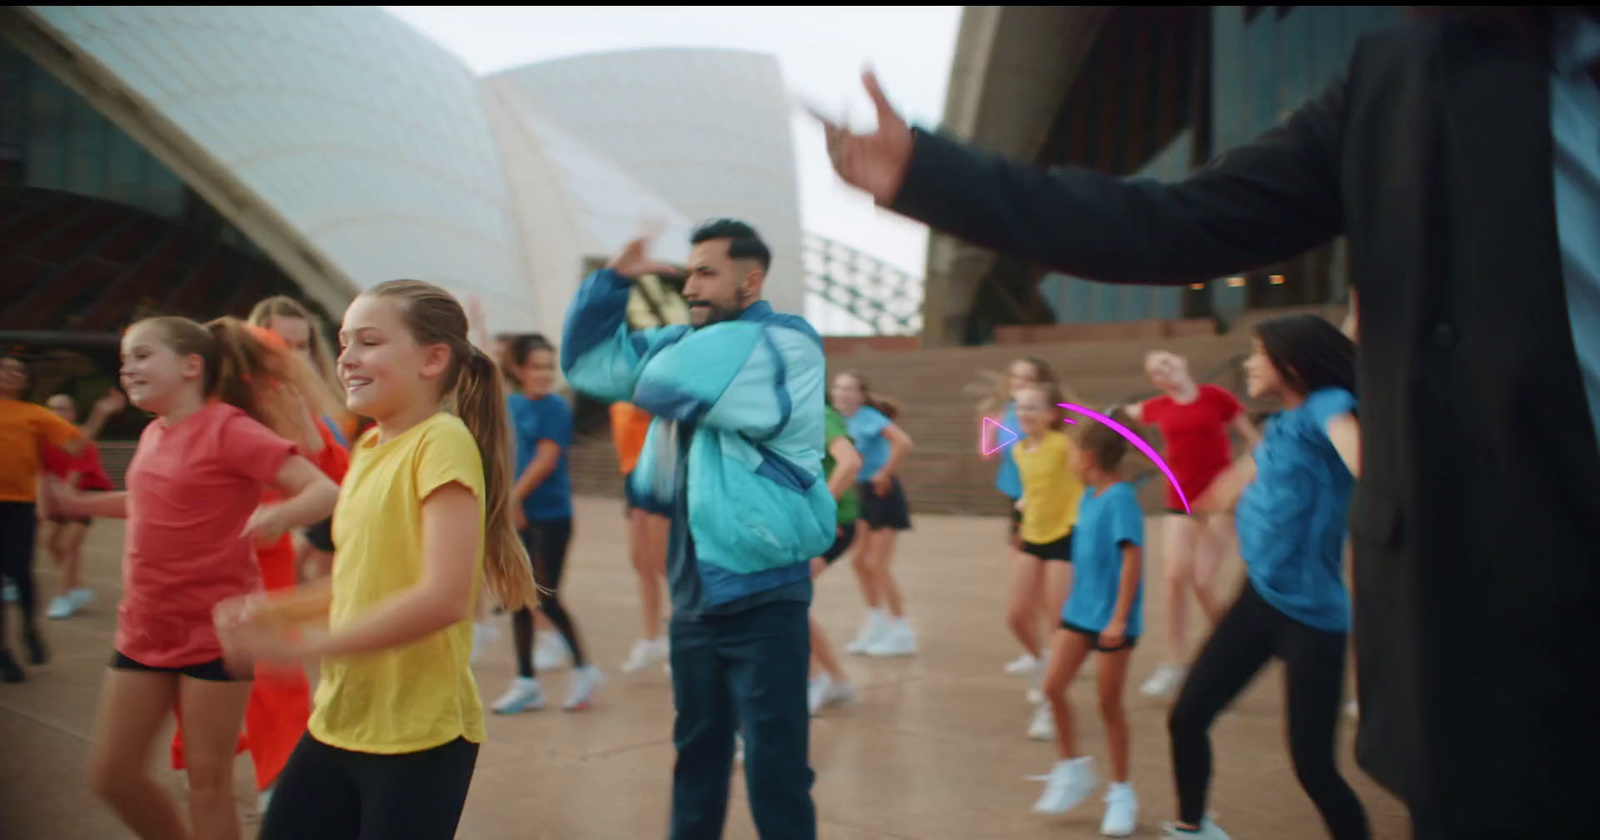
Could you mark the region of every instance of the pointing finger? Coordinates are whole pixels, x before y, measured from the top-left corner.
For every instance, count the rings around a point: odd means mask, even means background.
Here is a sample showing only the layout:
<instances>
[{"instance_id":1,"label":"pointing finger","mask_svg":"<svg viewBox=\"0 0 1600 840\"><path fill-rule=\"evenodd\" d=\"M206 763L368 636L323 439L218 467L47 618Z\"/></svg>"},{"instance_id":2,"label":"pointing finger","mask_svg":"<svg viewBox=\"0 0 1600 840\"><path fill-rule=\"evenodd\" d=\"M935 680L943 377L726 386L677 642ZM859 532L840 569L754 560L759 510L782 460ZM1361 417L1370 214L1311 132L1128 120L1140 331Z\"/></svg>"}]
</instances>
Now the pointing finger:
<instances>
[{"instance_id":1,"label":"pointing finger","mask_svg":"<svg viewBox=\"0 0 1600 840\"><path fill-rule=\"evenodd\" d=\"M891 124L900 121L900 117L889 102L877 78L874 70L870 66L862 72L862 80L865 88L875 107L880 127L887 122Z\"/></svg>"}]
</instances>

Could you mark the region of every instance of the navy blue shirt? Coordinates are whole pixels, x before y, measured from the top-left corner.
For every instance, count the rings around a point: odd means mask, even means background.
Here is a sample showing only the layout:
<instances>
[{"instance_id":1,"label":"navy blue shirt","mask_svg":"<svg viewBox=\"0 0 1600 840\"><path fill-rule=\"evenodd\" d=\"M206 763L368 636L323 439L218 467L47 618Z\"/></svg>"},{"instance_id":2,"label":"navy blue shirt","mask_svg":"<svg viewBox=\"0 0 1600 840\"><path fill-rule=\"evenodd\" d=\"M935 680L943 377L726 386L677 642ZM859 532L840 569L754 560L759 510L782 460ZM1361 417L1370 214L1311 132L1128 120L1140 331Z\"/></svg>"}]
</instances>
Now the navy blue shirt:
<instances>
[{"instance_id":1,"label":"navy blue shirt","mask_svg":"<svg viewBox=\"0 0 1600 840\"><path fill-rule=\"evenodd\" d=\"M1342 571L1347 515L1354 479L1325 431L1330 418L1355 411L1358 402L1350 392L1340 388L1323 388L1310 394L1302 405L1272 417L1253 453L1257 474L1238 502L1235 518L1240 547L1250 583L1270 605L1303 624L1326 631L1347 632L1350 625L1350 605Z\"/></svg>"},{"instance_id":2,"label":"navy blue shirt","mask_svg":"<svg viewBox=\"0 0 1600 840\"><path fill-rule=\"evenodd\" d=\"M517 393L508 396L507 407L516 445L514 482L520 478L534 458L540 441L548 440L560 447L561 452L555 469L521 502L524 515L530 521L551 521L572 518L571 486L568 465L568 451L572 443L573 417L567 402L560 396L553 393L536 400Z\"/></svg>"},{"instance_id":3,"label":"navy blue shirt","mask_svg":"<svg viewBox=\"0 0 1600 840\"><path fill-rule=\"evenodd\" d=\"M1144 519L1133 485L1119 482L1099 491L1092 487L1086 488L1072 535L1072 554L1073 576L1071 590L1063 609L1062 620L1084 630L1102 632L1113 617L1120 593L1124 545L1144 546ZM1143 572L1127 619L1126 638L1136 638L1142 633Z\"/></svg>"}]
</instances>

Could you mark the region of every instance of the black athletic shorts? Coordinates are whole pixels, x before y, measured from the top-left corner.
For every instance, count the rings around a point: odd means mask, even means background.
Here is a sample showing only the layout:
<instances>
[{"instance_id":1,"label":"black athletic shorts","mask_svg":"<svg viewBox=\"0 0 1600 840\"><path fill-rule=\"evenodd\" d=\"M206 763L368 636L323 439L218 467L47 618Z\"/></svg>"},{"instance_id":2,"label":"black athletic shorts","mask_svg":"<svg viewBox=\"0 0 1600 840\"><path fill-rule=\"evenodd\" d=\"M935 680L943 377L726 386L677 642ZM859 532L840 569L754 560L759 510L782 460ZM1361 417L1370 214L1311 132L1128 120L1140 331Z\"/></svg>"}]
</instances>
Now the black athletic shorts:
<instances>
[{"instance_id":1,"label":"black athletic shorts","mask_svg":"<svg viewBox=\"0 0 1600 840\"><path fill-rule=\"evenodd\" d=\"M1109 653L1132 649L1136 646L1138 636L1128 636L1123 639L1122 643L1114 647L1108 647L1103 645L1100 640L1100 633L1076 625L1063 620L1060 626L1065 630L1088 637L1094 650L1098 652Z\"/></svg>"},{"instance_id":2,"label":"black athletic shorts","mask_svg":"<svg viewBox=\"0 0 1600 840\"><path fill-rule=\"evenodd\" d=\"M114 651L110 667L117 670L163 673L172 673L198 680L213 682L249 682L254 678L236 676L227 669L222 658L192 665L175 667L153 667L136 661L118 651Z\"/></svg>"},{"instance_id":3,"label":"black athletic shorts","mask_svg":"<svg viewBox=\"0 0 1600 840\"><path fill-rule=\"evenodd\" d=\"M332 522L331 517L308 527L305 532L305 536L307 543L317 550L328 553L333 553L335 549L331 533Z\"/></svg>"},{"instance_id":4,"label":"black athletic shorts","mask_svg":"<svg viewBox=\"0 0 1600 840\"><path fill-rule=\"evenodd\" d=\"M1072 559L1072 542L1073 532L1069 531L1067 535L1059 539L1048 543L1039 544L1023 541L1022 546L1023 552L1044 561L1057 561L1070 563Z\"/></svg>"},{"instance_id":5,"label":"black athletic shorts","mask_svg":"<svg viewBox=\"0 0 1600 840\"><path fill-rule=\"evenodd\" d=\"M880 495L874 489L870 482L861 482L858 488L860 496L860 507L859 520L865 522L869 530L894 530L899 531L910 530L911 526L908 502L898 478L892 478L889 491Z\"/></svg>"},{"instance_id":6,"label":"black athletic shorts","mask_svg":"<svg viewBox=\"0 0 1600 840\"><path fill-rule=\"evenodd\" d=\"M842 557L853 543L856 532L855 521L839 526L838 534L834 543L822 556L826 563L830 565Z\"/></svg>"}]
</instances>

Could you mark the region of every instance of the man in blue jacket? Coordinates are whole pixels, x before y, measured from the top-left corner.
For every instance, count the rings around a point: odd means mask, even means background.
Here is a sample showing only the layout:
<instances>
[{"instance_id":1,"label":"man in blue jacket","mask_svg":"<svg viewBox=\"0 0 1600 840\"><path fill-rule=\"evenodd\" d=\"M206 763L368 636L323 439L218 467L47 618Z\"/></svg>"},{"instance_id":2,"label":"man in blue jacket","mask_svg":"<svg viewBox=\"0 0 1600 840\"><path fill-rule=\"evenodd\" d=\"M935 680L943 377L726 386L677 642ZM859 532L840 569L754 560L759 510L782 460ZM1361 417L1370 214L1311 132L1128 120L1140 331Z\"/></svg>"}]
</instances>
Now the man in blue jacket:
<instances>
[{"instance_id":1,"label":"man in blue jacket","mask_svg":"<svg viewBox=\"0 0 1600 840\"><path fill-rule=\"evenodd\" d=\"M632 331L625 322L630 286L640 276L677 272L648 258L645 238L631 242L609 265L584 281L566 317L561 353L562 372L575 388L605 402L626 400L655 416L630 482L630 493L641 506L672 519L667 572L673 609L670 638L677 752L670 838L688 840L722 837L737 726L743 730L750 807L761 838L812 839L816 833L808 760L809 560L825 551L834 539L835 504L821 470L824 434L825 360L820 336L803 318L775 312L761 297L771 252L749 224L715 219L693 232L684 293L692 324Z\"/></svg>"}]
</instances>

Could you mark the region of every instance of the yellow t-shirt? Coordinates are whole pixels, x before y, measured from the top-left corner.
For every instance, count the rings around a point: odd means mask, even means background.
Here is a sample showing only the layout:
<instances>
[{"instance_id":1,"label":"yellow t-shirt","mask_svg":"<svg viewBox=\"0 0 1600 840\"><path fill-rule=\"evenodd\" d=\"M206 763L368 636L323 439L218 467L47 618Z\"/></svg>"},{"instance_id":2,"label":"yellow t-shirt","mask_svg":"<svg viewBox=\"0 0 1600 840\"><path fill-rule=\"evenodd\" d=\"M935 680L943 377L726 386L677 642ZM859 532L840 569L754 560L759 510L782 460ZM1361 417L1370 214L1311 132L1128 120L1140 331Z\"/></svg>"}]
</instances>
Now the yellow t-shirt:
<instances>
[{"instance_id":1,"label":"yellow t-shirt","mask_svg":"<svg viewBox=\"0 0 1600 840\"><path fill-rule=\"evenodd\" d=\"M1012 454L1021 476L1024 506L1019 535L1024 542L1035 544L1046 544L1064 538L1074 526L1084 490L1083 482L1074 468L1076 448L1069 436L1064 432L1053 430L1046 433L1038 443L1025 439L1012 447Z\"/></svg>"},{"instance_id":2,"label":"yellow t-shirt","mask_svg":"<svg viewBox=\"0 0 1600 840\"><path fill-rule=\"evenodd\" d=\"M440 412L386 443L379 443L377 429L371 429L357 441L333 518L333 531L337 548L333 565L330 628L334 629L417 583L423 572L421 517L423 500L438 488L456 481L479 497L480 536L483 528L484 471L477 444L460 418ZM323 659L308 732L320 742L345 750L381 754L418 753L462 738L480 744L486 735L479 691L469 665L473 628L469 615L450 627L400 648L355 656ZM482 584L483 549L481 535L473 586L475 599Z\"/></svg>"}]
</instances>

